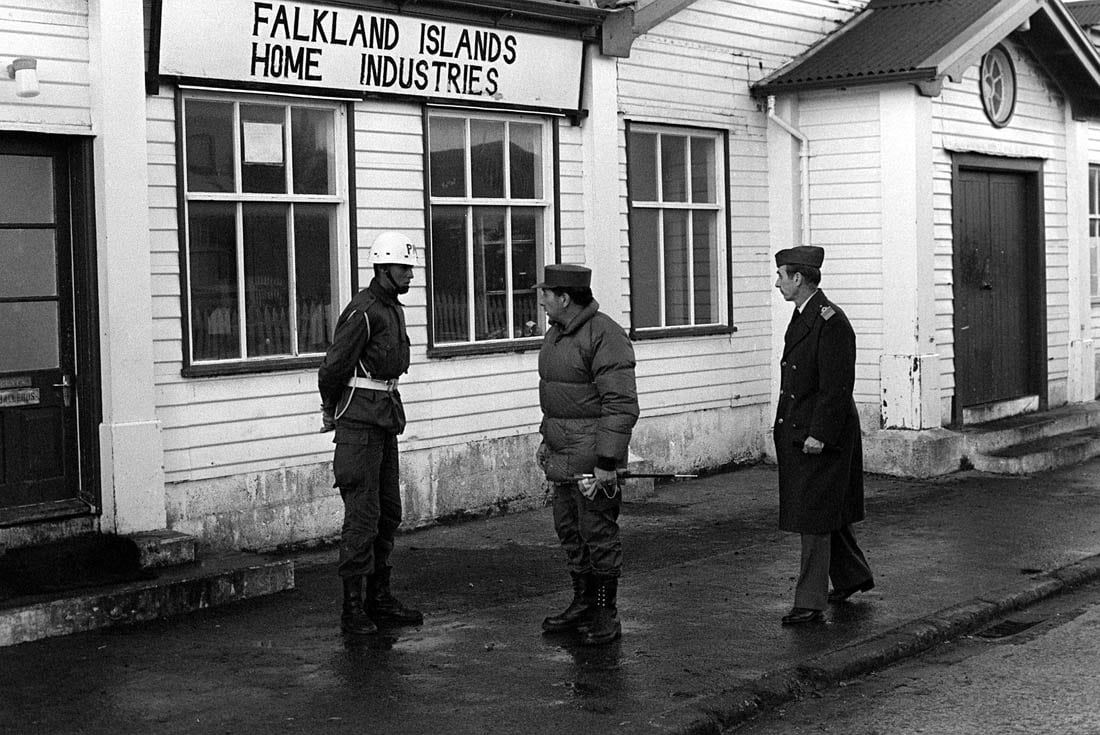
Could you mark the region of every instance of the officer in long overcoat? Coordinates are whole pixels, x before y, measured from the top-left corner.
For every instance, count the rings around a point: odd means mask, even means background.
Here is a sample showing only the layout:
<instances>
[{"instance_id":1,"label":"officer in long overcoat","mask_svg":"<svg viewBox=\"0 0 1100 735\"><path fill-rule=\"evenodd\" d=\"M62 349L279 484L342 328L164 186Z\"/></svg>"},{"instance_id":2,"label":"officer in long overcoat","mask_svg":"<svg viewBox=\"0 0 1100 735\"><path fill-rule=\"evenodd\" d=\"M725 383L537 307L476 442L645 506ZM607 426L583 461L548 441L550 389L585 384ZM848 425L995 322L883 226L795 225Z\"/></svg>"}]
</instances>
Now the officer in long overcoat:
<instances>
[{"instance_id":1,"label":"officer in long overcoat","mask_svg":"<svg viewBox=\"0 0 1100 735\"><path fill-rule=\"evenodd\" d=\"M869 591L874 585L872 573L850 527L864 518L861 429L853 396L857 340L845 312L828 300L819 287L824 249L812 246L799 246L776 253L777 289L796 307L784 338L780 388L774 434L779 474L780 529L801 534L801 564L793 608L782 620L786 626L820 621L827 602L843 602L857 592Z\"/></svg>"}]
</instances>

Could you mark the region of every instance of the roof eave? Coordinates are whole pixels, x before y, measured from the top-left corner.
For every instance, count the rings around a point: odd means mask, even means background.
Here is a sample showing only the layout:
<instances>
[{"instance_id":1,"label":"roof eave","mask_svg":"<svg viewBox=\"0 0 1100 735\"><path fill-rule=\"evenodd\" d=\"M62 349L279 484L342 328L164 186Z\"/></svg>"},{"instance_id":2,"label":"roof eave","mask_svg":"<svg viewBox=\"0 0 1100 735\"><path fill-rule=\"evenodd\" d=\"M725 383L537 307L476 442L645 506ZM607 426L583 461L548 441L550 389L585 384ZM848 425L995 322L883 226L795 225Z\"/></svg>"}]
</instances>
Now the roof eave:
<instances>
[{"instance_id":1,"label":"roof eave","mask_svg":"<svg viewBox=\"0 0 1100 735\"><path fill-rule=\"evenodd\" d=\"M760 82L750 88L752 94L757 97L764 97L813 90L840 89L896 83L905 83L922 84L935 83L937 79L936 70L931 68L919 68L919 69L864 76L841 77L781 83Z\"/></svg>"}]
</instances>

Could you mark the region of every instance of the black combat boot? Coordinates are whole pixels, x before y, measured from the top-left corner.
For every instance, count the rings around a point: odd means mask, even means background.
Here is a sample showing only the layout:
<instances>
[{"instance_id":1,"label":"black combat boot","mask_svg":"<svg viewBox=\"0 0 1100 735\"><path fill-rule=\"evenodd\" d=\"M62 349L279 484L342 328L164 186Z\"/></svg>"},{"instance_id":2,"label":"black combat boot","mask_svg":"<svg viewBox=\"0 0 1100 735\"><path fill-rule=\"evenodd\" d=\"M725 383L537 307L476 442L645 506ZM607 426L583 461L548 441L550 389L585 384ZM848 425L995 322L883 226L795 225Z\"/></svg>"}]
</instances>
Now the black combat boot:
<instances>
[{"instance_id":1,"label":"black combat boot","mask_svg":"<svg viewBox=\"0 0 1100 735\"><path fill-rule=\"evenodd\" d=\"M621 637L621 624L618 617L616 603L618 577L594 577L593 580L596 584L593 620L585 627L579 642L583 645L601 645L613 642Z\"/></svg>"},{"instance_id":2,"label":"black combat boot","mask_svg":"<svg viewBox=\"0 0 1100 735\"><path fill-rule=\"evenodd\" d=\"M365 576L343 578L343 604L341 620L341 627L344 633L355 635L369 635L377 632L377 627L367 614L364 607Z\"/></svg>"},{"instance_id":3,"label":"black combat boot","mask_svg":"<svg viewBox=\"0 0 1100 735\"><path fill-rule=\"evenodd\" d=\"M561 614L546 617L542 623L542 630L547 633L555 633L573 630L586 623L590 622L593 616L594 604L592 593L591 575L571 572L573 583L574 596L569 606Z\"/></svg>"},{"instance_id":4,"label":"black combat boot","mask_svg":"<svg viewBox=\"0 0 1100 735\"><path fill-rule=\"evenodd\" d=\"M406 607L390 593L390 567L386 567L367 578L367 613L376 624L383 625L419 625L423 623L423 616L420 611Z\"/></svg>"}]
</instances>

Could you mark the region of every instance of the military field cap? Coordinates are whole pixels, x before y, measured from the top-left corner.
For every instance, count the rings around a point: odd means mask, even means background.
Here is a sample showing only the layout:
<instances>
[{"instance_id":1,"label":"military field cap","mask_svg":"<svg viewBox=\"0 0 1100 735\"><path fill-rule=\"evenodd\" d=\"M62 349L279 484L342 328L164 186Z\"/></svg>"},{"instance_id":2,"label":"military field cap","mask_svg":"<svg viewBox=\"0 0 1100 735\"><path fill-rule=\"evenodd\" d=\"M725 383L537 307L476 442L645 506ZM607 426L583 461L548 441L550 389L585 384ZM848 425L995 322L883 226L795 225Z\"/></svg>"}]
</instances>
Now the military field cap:
<instances>
[{"instance_id":1,"label":"military field cap","mask_svg":"<svg viewBox=\"0 0 1100 735\"><path fill-rule=\"evenodd\" d=\"M798 246L791 248L782 250L775 254L776 266L793 265L800 265L820 268L824 258L824 252L823 248L816 246Z\"/></svg>"},{"instance_id":2,"label":"military field cap","mask_svg":"<svg viewBox=\"0 0 1100 735\"><path fill-rule=\"evenodd\" d=\"M591 270L583 266L568 264L552 264L545 267L544 280L534 286L541 289L564 288L579 288L590 287L591 281Z\"/></svg>"}]
</instances>

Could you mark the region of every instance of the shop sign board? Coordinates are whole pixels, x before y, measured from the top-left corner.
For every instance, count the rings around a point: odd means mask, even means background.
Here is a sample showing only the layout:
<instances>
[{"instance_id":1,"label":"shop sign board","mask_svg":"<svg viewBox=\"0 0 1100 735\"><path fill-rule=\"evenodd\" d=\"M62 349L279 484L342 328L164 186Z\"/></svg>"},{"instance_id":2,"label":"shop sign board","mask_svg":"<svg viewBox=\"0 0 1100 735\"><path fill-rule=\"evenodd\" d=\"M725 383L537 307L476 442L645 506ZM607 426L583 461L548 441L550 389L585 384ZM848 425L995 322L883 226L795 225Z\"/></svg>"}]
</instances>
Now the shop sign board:
<instances>
[{"instance_id":1,"label":"shop sign board","mask_svg":"<svg viewBox=\"0 0 1100 735\"><path fill-rule=\"evenodd\" d=\"M581 40L400 15L340 5L285 1L162 0L158 73L166 77L299 88L323 95L325 91L376 93L565 110L578 109L584 49Z\"/></svg>"}]
</instances>

